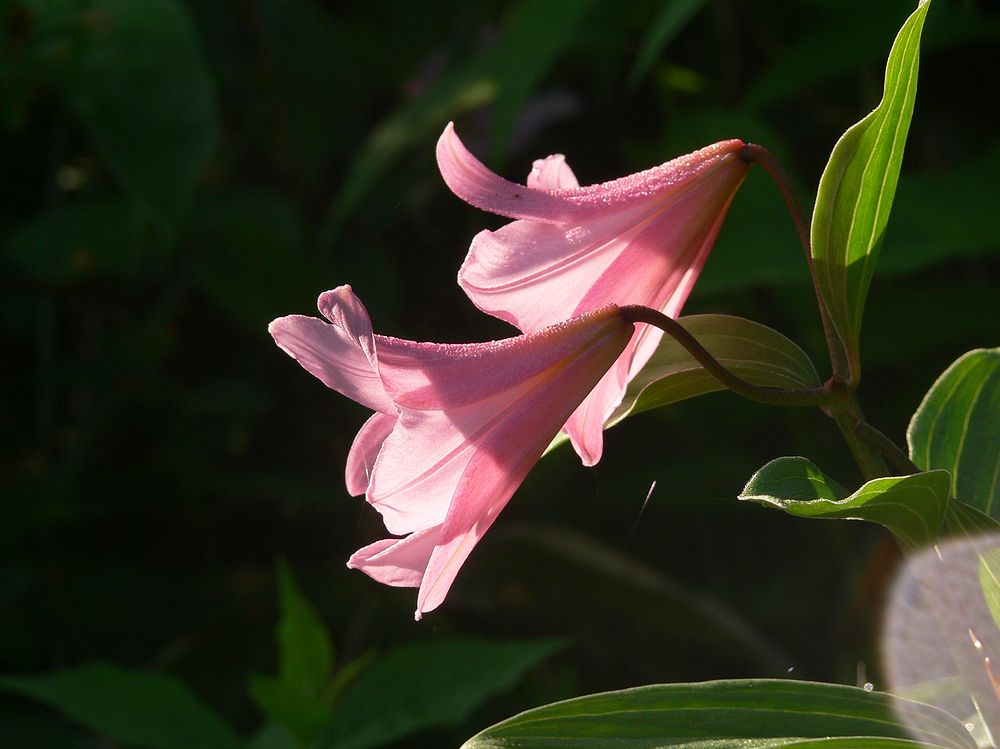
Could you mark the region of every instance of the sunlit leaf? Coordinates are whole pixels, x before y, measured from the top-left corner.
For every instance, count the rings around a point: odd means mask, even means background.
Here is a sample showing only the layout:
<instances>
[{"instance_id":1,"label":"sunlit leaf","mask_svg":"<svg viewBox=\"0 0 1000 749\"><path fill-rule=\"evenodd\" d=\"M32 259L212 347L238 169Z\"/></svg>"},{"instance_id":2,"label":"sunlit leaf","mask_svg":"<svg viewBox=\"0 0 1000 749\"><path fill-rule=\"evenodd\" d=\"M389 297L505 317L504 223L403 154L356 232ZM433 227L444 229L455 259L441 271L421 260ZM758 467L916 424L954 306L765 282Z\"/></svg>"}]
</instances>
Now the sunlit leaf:
<instances>
[{"instance_id":1,"label":"sunlit leaf","mask_svg":"<svg viewBox=\"0 0 1000 749\"><path fill-rule=\"evenodd\" d=\"M727 749L793 747L814 747L823 749L920 747L891 709L894 699L888 695L840 685L776 680L746 680L648 686L572 699L527 711L493 726L469 740L462 749L535 749L585 746L589 749L655 749L662 747ZM926 728L932 746L971 749L975 746L962 724L944 712L918 703L900 703L901 712Z\"/></svg>"},{"instance_id":2,"label":"sunlit leaf","mask_svg":"<svg viewBox=\"0 0 1000 749\"><path fill-rule=\"evenodd\" d=\"M334 719L319 745L328 749L361 749L383 745L426 728L457 723L465 718L486 699L513 686L527 670L562 647L562 643L550 641L503 642L453 639L410 644L389 652L379 659L360 676L338 704Z\"/></svg>"},{"instance_id":3,"label":"sunlit leaf","mask_svg":"<svg viewBox=\"0 0 1000 749\"><path fill-rule=\"evenodd\" d=\"M331 702L324 693L332 674L333 648L326 629L312 606L295 584L291 571L286 562L280 561L278 567L278 576L281 604L281 616L277 631L279 658L279 673L277 677L254 676L251 681L250 693L257 704L270 719L287 727L301 739L306 740L332 716Z\"/></svg>"},{"instance_id":4,"label":"sunlit leaf","mask_svg":"<svg viewBox=\"0 0 1000 749\"><path fill-rule=\"evenodd\" d=\"M946 370L930 389L911 420L907 434L911 458L916 465L924 469L939 468L949 470L952 480L951 492L955 498L1000 520L1000 392L1000 348L974 350L963 355Z\"/></svg>"},{"instance_id":5,"label":"sunlit leaf","mask_svg":"<svg viewBox=\"0 0 1000 749\"><path fill-rule=\"evenodd\" d=\"M679 318L681 323L726 368L755 385L788 388L806 388L818 386L820 381L811 360L797 345L776 331L758 323L738 317L723 315L695 315ZM616 424L631 415L725 388L693 359L691 355L673 339L665 335L654 355L630 383L622 402L608 420L608 426Z\"/></svg>"},{"instance_id":6,"label":"sunlit leaf","mask_svg":"<svg viewBox=\"0 0 1000 749\"><path fill-rule=\"evenodd\" d=\"M892 205L916 94L920 37L930 0L923 0L901 29L893 45L887 64L883 99L875 110L848 130L836 144L821 178L813 215L811 238L819 287L848 358L852 380L861 376L858 352L863 309Z\"/></svg>"},{"instance_id":7,"label":"sunlit leaf","mask_svg":"<svg viewBox=\"0 0 1000 749\"><path fill-rule=\"evenodd\" d=\"M799 457L783 457L772 461L755 473L738 498L777 508L799 517L865 520L881 524L892 532L904 547L917 548L937 538L943 521L948 501L949 477L946 471L934 471L906 476L880 478L869 481L852 494L827 476L808 459Z\"/></svg>"},{"instance_id":8,"label":"sunlit leaf","mask_svg":"<svg viewBox=\"0 0 1000 749\"><path fill-rule=\"evenodd\" d=\"M46 674L0 677L0 689L49 705L71 720L119 742L154 749L226 749L240 746L240 741L232 728L213 710L173 677L159 673L127 670L112 665L96 663Z\"/></svg>"},{"instance_id":9,"label":"sunlit leaf","mask_svg":"<svg viewBox=\"0 0 1000 749\"><path fill-rule=\"evenodd\" d=\"M987 550L980 556L979 565L979 580L982 591L995 625L1000 630L1000 548L993 547Z\"/></svg>"}]
</instances>

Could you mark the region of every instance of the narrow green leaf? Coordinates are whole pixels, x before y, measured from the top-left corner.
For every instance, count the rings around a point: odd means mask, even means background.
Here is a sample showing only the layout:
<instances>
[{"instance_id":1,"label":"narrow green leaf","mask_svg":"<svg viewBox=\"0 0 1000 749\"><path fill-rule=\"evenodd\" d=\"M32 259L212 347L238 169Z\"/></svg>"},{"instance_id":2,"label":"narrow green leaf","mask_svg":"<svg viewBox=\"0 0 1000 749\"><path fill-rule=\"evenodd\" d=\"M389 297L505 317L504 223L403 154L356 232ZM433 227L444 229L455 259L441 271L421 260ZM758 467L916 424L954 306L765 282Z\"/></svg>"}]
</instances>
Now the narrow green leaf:
<instances>
[{"instance_id":1,"label":"narrow green leaf","mask_svg":"<svg viewBox=\"0 0 1000 749\"><path fill-rule=\"evenodd\" d=\"M987 550L981 555L979 562L979 579L983 594L995 624L1000 630L1000 548L995 547Z\"/></svg>"},{"instance_id":2,"label":"narrow green leaf","mask_svg":"<svg viewBox=\"0 0 1000 749\"><path fill-rule=\"evenodd\" d=\"M908 476L879 478L868 482L855 492L850 494L807 459L800 457L783 457L770 462L753 475L738 498L777 508L799 517L865 520L883 525L893 533L905 548L914 549L938 538L948 502L949 477L947 472L938 470Z\"/></svg>"},{"instance_id":3,"label":"narrow green leaf","mask_svg":"<svg viewBox=\"0 0 1000 749\"><path fill-rule=\"evenodd\" d=\"M849 360L852 380L860 376L858 350L863 309L892 205L916 93L920 38L930 0L923 0L903 25L889 54L882 101L874 111L845 132L834 148L820 181L811 228L812 250L821 292Z\"/></svg>"},{"instance_id":4,"label":"narrow green leaf","mask_svg":"<svg viewBox=\"0 0 1000 749\"><path fill-rule=\"evenodd\" d=\"M810 359L795 343L771 328L743 318L724 315L694 315L680 318L679 322L727 368L755 385L788 388L809 388L820 384L819 377ZM609 418L607 426L611 426L632 415L725 388L695 361L688 352L669 336L665 336L655 353L629 385L622 403Z\"/></svg>"},{"instance_id":5,"label":"narrow green leaf","mask_svg":"<svg viewBox=\"0 0 1000 749\"><path fill-rule=\"evenodd\" d=\"M1000 348L975 350L967 353L954 362L932 386L911 420L907 434L911 460L922 469L939 468L949 470L952 478L951 490L954 497L996 519L1000 519L1000 400Z\"/></svg>"},{"instance_id":6,"label":"narrow green leaf","mask_svg":"<svg viewBox=\"0 0 1000 749\"><path fill-rule=\"evenodd\" d=\"M695 17L706 4L707 0L675 0L663 4L656 19L650 24L650 29L645 38L628 75L627 82L633 89L652 67L663 51L691 19Z\"/></svg>"},{"instance_id":7,"label":"narrow green leaf","mask_svg":"<svg viewBox=\"0 0 1000 749\"><path fill-rule=\"evenodd\" d=\"M333 243L351 214L409 147L441 132L446 121L493 100L496 105L497 145L505 144L516 115L568 46L578 38L576 32L595 0L523 0L510 15L503 33L494 46L443 77L420 97L402 105L376 128L349 167L347 175L331 205L322 233L323 243Z\"/></svg>"},{"instance_id":8,"label":"narrow green leaf","mask_svg":"<svg viewBox=\"0 0 1000 749\"><path fill-rule=\"evenodd\" d=\"M491 727L466 742L462 749L537 749L586 746L590 749L658 749L665 746L705 749L770 749L774 747L917 747L926 745L912 741L903 720L926 729L932 746L971 749L975 746L963 725L943 711L917 703L899 701L886 694L840 685L778 680L747 680L649 686L581 697L530 710Z\"/></svg>"},{"instance_id":9,"label":"narrow green leaf","mask_svg":"<svg viewBox=\"0 0 1000 749\"><path fill-rule=\"evenodd\" d=\"M277 677L256 676L251 679L250 692L255 702L270 719L289 728L299 739L308 740L334 713L325 691L330 680L333 662L333 649L326 630L312 606L297 587L288 564L282 560L277 565L281 604L281 616L277 630L279 657L279 673Z\"/></svg>"},{"instance_id":10,"label":"narrow green leaf","mask_svg":"<svg viewBox=\"0 0 1000 749\"><path fill-rule=\"evenodd\" d=\"M387 653L360 676L338 704L335 717L319 746L331 749L360 749L382 745L427 728L460 722L489 697L514 685L528 669L561 648L563 644L553 641L495 642L484 640L454 639L406 645Z\"/></svg>"},{"instance_id":11,"label":"narrow green leaf","mask_svg":"<svg viewBox=\"0 0 1000 749\"><path fill-rule=\"evenodd\" d=\"M121 743L153 749L223 749L240 746L240 740L229 724L173 677L158 673L126 670L110 664L95 663L51 673L38 675L0 677L0 689L38 701L55 709L71 720Z\"/></svg>"}]
</instances>

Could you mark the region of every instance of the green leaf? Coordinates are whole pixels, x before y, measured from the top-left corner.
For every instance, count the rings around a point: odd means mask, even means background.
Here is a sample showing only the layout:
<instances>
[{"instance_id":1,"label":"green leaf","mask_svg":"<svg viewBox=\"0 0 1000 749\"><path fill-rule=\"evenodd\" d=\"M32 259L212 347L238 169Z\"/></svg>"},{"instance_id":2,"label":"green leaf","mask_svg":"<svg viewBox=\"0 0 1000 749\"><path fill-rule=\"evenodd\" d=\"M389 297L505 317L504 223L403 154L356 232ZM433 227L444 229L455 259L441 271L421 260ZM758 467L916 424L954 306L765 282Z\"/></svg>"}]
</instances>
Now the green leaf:
<instances>
[{"instance_id":1,"label":"green leaf","mask_svg":"<svg viewBox=\"0 0 1000 749\"><path fill-rule=\"evenodd\" d=\"M706 0L674 0L663 5L657 17L650 25L650 29L643 42L642 46L628 75L627 82L633 89L652 67L663 51L692 18L696 16L706 4Z\"/></svg>"},{"instance_id":2,"label":"green leaf","mask_svg":"<svg viewBox=\"0 0 1000 749\"><path fill-rule=\"evenodd\" d=\"M157 269L165 257L149 249L156 246L155 238L145 231L143 220L126 201L119 199L95 200L62 206L40 213L27 223L15 230L3 246L3 255L29 277L46 282L71 282L96 274L130 277Z\"/></svg>"},{"instance_id":3,"label":"green leaf","mask_svg":"<svg viewBox=\"0 0 1000 749\"><path fill-rule=\"evenodd\" d=\"M295 584L289 565L282 560L277 567L281 602L281 616L277 630L279 657L279 673L277 677L253 676L250 685L251 696L265 714L272 720L287 727L301 740L308 740L333 714L331 703L325 692L331 677L333 661L333 649L326 630L314 609Z\"/></svg>"},{"instance_id":4,"label":"green leaf","mask_svg":"<svg viewBox=\"0 0 1000 749\"><path fill-rule=\"evenodd\" d=\"M704 749L770 749L774 747L820 747L827 749L854 747L919 747L896 714L927 729L936 746L970 749L975 746L963 725L943 711L917 703L899 701L886 694L840 685L778 680L744 680L649 686L581 697L530 710L491 727L466 742L463 749L531 749L585 746L590 749L657 749L668 746Z\"/></svg>"},{"instance_id":5,"label":"green leaf","mask_svg":"<svg viewBox=\"0 0 1000 749\"><path fill-rule=\"evenodd\" d=\"M920 37L930 0L923 0L904 24L895 40L887 63L883 99L874 111L845 132L834 148L820 181L811 227L812 249L820 290L848 358L852 382L861 377L858 351L863 310L894 197L916 93Z\"/></svg>"},{"instance_id":6,"label":"green leaf","mask_svg":"<svg viewBox=\"0 0 1000 749\"><path fill-rule=\"evenodd\" d=\"M59 50L50 54L49 74L91 136L94 145L119 178L126 191L154 215L172 219L186 207L203 168L214 147L217 110L211 80L193 24L184 5L173 0L148 0L139 4L130 0L95 0L82 9L79 5L32 0L31 5L40 25L51 32L38 42L40 50Z\"/></svg>"},{"instance_id":7,"label":"green leaf","mask_svg":"<svg viewBox=\"0 0 1000 749\"><path fill-rule=\"evenodd\" d=\"M942 535L946 536L961 535L973 537L983 533L1000 531L1000 522L980 511L952 497L949 502Z\"/></svg>"},{"instance_id":8,"label":"green leaf","mask_svg":"<svg viewBox=\"0 0 1000 749\"><path fill-rule=\"evenodd\" d=\"M743 104L754 109L767 108L840 77L854 74L883 58L885 39L898 27L899 2L872 3L868 0L839 0L829 4L825 16L809 26L806 33L780 48L780 53L747 89ZM977 40L995 43L1000 37L1000 25L985 14L977 13L975 7L942 3L935 11L935 23L926 32L923 42L925 49L937 49ZM851 44L844 44L844 39L851 39Z\"/></svg>"},{"instance_id":9,"label":"green leaf","mask_svg":"<svg viewBox=\"0 0 1000 749\"><path fill-rule=\"evenodd\" d=\"M455 639L407 645L387 653L361 675L338 704L335 717L319 746L331 749L360 749L382 745L430 727L453 724L461 721L488 698L513 686L527 670L562 647L561 643L554 641L503 642L467 639Z\"/></svg>"},{"instance_id":10,"label":"green leaf","mask_svg":"<svg viewBox=\"0 0 1000 749\"><path fill-rule=\"evenodd\" d=\"M1000 630L1000 548L994 547L982 553L979 562L979 579L981 588L996 627Z\"/></svg>"},{"instance_id":11,"label":"green leaf","mask_svg":"<svg viewBox=\"0 0 1000 749\"><path fill-rule=\"evenodd\" d=\"M155 749L223 749L240 746L240 741L232 728L211 708L196 697L178 679L159 673L126 670L110 664L95 663L42 675L0 677L0 689L42 702L93 731L122 743Z\"/></svg>"},{"instance_id":12,"label":"green leaf","mask_svg":"<svg viewBox=\"0 0 1000 749\"><path fill-rule=\"evenodd\" d=\"M316 278L329 274L324 266L307 258L302 250L303 236L302 220L295 208L283 197L267 191L245 190L210 196L199 201L193 220L193 274L200 289L226 313L255 332L260 331L272 319L301 305L303 300L316 297Z\"/></svg>"},{"instance_id":13,"label":"green leaf","mask_svg":"<svg viewBox=\"0 0 1000 749\"><path fill-rule=\"evenodd\" d=\"M738 317L723 315L695 315L680 318L679 322L716 358L728 369L755 385L788 388L808 388L820 385L819 377L809 357L793 342L767 326ZM606 426L611 426L632 415L725 388L695 361L687 351L666 334L653 356L630 383L622 403L609 418Z\"/></svg>"},{"instance_id":14,"label":"green leaf","mask_svg":"<svg viewBox=\"0 0 1000 749\"><path fill-rule=\"evenodd\" d=\"M1000 446L1000 348L974 350L963 355L942 374L928 392L911 420L907 434L911 460L922 469L938 468L949 470L952 478L951 492L954 497L996 519L1000 519Z\"/></svg>"},{"instance_id":15,"label":"green leaf","mask_svg":"<svg viewBox=\"0 0 1000 749\"><path fill-rule=\"evenodd\" d=\"M946 471L934 471L906 476L880 478L869 481L851 495L807 459L800 457L783 457L770 462L755 473L738 498L777 508L799 517L865 520L883 525L893 533L905 548L914 549L936 539L942 525L948 501L949 476Z\"/></svg>"},{"instance_id":16,"label":"green leaf","mask_svg":"<svg viewBox=\"0 0 1000 749\"><path fill-rule=\"evenodd\" d=\"M402 105L376 128L349 167L346 177L330 208L322 233L323 243L333 242L352 213L407 149L441 131L448 120L491 101L496 105L496 152L506 143L516 115L567 47L577 39L576 32L595 0L523 0L511 14L502 35L496 45L443 77L418 98Z\"/></svg>"}]
</instances>

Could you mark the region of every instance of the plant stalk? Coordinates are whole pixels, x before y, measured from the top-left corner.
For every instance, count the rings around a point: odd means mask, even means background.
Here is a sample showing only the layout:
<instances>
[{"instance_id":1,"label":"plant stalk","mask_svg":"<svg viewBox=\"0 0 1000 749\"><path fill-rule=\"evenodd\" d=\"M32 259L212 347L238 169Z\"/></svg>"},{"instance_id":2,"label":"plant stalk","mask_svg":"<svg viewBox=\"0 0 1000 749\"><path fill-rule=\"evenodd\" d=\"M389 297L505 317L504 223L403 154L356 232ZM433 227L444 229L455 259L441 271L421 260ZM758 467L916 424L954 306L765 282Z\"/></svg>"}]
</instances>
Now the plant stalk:
<instances>
[{"instance_id":1,"label":"plant stalk","mask_svg":"<svg viewBox=\"0 0 1000 749\"><path fill-rule=\"evenodd\" d=\"M790 212L794 224L805 252L807 263L818 305L821 320L829 352L834 378L841 381L848 381L851 372L843 343L832 322L829 311L821 291L812 254L810 234L802 205L793 188L788 175L771 153L764 147L754 144L746 144L740 153L740 157L746 161L759 164L768 174L776 184Z\"/></svg>"}]
</instances>

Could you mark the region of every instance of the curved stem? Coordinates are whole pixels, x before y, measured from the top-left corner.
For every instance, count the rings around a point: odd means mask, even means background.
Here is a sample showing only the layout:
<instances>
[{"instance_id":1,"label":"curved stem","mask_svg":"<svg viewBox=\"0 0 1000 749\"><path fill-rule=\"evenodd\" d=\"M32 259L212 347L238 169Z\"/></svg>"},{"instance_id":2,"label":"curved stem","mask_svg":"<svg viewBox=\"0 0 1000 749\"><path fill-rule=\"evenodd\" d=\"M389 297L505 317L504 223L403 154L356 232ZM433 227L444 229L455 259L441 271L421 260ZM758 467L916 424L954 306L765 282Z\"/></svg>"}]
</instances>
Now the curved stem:
<instances>
[{"instance_id":1,"label":"curved stem","mask_svg":"<svg viewBox=\"0 0 1000 749\"><path fill-rule=\"evenodd\" d=\"M826 389L830 395L826 405L826 411L834 420L841 432L863 476L867 480L891 475L882 453L859 437L859 425L867 424L854 390L835 378L826 383Z\"/></svg>"},{"instance_id":2,"label":"curved stem","mask_svg":"<svg viewBox=\"0 0 1000 749\"><path fill-rule=\"evenodd\" d=\"M810 235L803 208L796 195L786 172L768 150L756 144L746 144L739 154L745 161L759 164L768 174L776 184L790 212L798 234L806 255L806 259L818 304L820 315L835 378L845 382L850 378L850 370L843 344L832 322L829 311L821 291L812 254Z\"/></svg>"},{"instance_id":3,"label":"curved stem","mask_svg":"<svg viewBox=\"0 0 1000 749\"><path fill-rule=\"evenodd\" d=\"M638 305L628 305L619 308L626 319L632 322L644 322L662 330L680 344L712 376L730 390L750 400L776 405L824 405L828 399L828 391L823 387L803 389L791 389L757 386L739 377L726 368L689 332L677 321L654 309Z\"/></svg>"},{"instance_id":4,"label":"curved stem","mask_svg":"<svg viewBox=\"0 0 1000 749\"><path fill-rule=\"evenodd\" d=\"M855 426L855 434L863 441L880 452L894 470L906 475L919 473L920 469L912 462L904 451L892 440L878 429L866 422L860 421Z\"/></svg>"}]
</instances>

